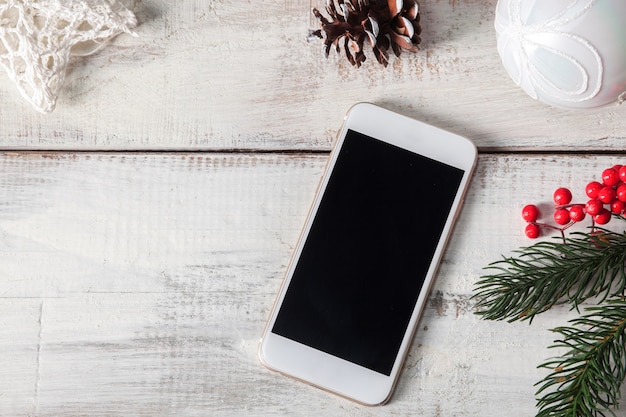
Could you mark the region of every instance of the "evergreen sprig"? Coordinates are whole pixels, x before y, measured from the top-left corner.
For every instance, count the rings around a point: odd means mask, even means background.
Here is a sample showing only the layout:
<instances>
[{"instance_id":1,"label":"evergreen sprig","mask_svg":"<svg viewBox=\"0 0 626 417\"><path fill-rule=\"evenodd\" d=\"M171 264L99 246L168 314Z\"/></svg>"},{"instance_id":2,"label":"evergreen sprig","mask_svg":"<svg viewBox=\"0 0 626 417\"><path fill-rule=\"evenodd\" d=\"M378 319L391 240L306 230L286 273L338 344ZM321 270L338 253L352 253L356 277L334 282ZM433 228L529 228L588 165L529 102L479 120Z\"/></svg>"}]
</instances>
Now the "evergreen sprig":
<instances>
[{"instance_id":1,"label":"evergreen sprig","mask_svg":"<svg viewBox=\"0 0 626 417\"><path fill-rule=\"evenodd\" d=\"M538 401L539 412L536 417L572 417L583 416L596 417L610 415L615 416L614 410L619 406L621 384L626 376L626 301L622 299L613 299L600 306L586 308L587 314L571 321L569 326L559 327L553 330L564 338L556 341L552 348L564 348L568 350L564 356L546 361L539 367L548 369L552 371L544 380L536 385L540 385L536 395L545 394Z\"/></svg>"},{"instance_id":2,"label":"evergreen sprig","mask_svg":"<svg viewBox=\"0 0 626 417\"><path fill-rule=\"evenodd\" d=\"M519 256L513 257L506 257L489 265L485 270L493 272L482 277L476 284L474 298L477 302L477 313L487 320L532 320L535 316L556 304L570 303L574 309L582 302L590 298L600 296L599 302L608 297L623 294L626 289L626 233L618 234L601 228L589 233L573 233L562 241L543 241L514 252Z\"/></svg>"},{"instance_id":3,"label":"evergreen sprig","mask_svg":"<svg viewBox=\"0 0 626 417\"><path fill-rule=\"evenodd\" d=\"M480 278L475 287L476 314L488 320L528 320L558 304L569 303L572 308L578 310L581 302L593 302L597 305L585 308L584 313L566 326L553 329L561 337L550 348L566 349L563 356L550 359L538 367L550 370L550 374L537 384L537 417L597 417L614 416L620 400L620 389L626 377L626 233L618 233L594 227L589 233L573 233L561 240L543 241L516 251L514 256L506 257L487 266L485 275Z\"/></svg>"}]
</instances>

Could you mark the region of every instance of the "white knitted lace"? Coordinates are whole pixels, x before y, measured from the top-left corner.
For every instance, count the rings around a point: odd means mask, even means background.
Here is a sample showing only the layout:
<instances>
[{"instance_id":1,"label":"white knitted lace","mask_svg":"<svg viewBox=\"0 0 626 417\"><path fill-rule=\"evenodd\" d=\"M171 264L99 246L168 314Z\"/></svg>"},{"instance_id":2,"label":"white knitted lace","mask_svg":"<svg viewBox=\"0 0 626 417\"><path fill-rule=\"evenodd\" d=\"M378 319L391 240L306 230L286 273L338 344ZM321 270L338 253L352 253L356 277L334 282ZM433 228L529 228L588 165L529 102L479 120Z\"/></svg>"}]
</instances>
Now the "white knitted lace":
<instances>
[{"instance_id":1,"label":"white knitted lace","mask_svg":"<svg viewBox=\"0 0 626 417\"><path fill-rule=\"evenodd\" d=\"M0 65L14 82L23 96L40 112L49 113L54 109L59 91L64 82L67 65L71 55L88 55L98 50L109 39L123 32L132 34L131 29L137 25L135 15L116 0L0 0Z\"/></svg>"}]
</instances>

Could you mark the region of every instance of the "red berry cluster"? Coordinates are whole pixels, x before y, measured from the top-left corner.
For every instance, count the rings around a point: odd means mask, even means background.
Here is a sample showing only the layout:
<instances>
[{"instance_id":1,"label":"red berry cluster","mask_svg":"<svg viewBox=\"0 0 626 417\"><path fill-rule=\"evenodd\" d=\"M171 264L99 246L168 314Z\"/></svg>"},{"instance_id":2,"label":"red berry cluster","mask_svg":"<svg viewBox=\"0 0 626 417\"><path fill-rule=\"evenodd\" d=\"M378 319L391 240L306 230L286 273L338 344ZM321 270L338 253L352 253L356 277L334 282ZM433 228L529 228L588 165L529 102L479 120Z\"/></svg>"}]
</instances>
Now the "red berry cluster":
<instances>
[{"instance_id":1,"label":"red berry cluster","mask_svg":"<svg viewBox=\"0 0 626 417\"><path fill-rule=\"evenodd\" d=\"M558 226L538 222L539 212L537 206L532 204L526 205L522 210L522 218L528 223L525 229L526 236L530 238L536 238L540 236L542 227L563 231L572 225L585 219L589 214L593 225L597 224L602 225L608 223L613 215L622 216L626 214L626 165L616 165L603 171L601 181L593 181L588 183L585 189L585 193L589 199L586 203L572 203L572 194L569 189L561 187L554 192L553 198L555 205L553 217L554 221Z\"/></svg>"}]
</instances>

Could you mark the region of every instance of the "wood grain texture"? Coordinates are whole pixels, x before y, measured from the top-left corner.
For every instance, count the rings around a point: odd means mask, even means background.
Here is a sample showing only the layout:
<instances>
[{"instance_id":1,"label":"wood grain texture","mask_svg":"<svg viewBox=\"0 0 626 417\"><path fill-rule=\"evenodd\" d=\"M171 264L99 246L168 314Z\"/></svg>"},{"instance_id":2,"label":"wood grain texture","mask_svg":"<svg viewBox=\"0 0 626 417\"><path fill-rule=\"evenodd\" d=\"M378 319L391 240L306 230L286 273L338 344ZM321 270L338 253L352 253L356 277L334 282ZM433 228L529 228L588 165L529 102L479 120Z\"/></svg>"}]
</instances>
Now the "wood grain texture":
<instances>
[{"instance_id":1,"label":"wood grain texture","mask_svg":"<svg viewBox=\"0 0 626 417\"><path fill-rule=\"evenodd\" d=\"M519 209L526 203L547 203L556 186L570 186L576 199L583 199L582 186L607 166L625 162L626 106L584 111L554 109L529 99L505 74L496 52L493 16L496 0L421 0L423 49L417 54L406 53L382 69L370 54L362 69L354 69L339 55L324 58L320 41L307 41L309 30L317 27L309 8L323 6L323 0L263 2L128 0L140 20L136 38L122 35L95 56L73 59L55 113L43 116L31 109L5 75L0 74L0 359L0 416L335 416L490 417L534 415L534 383L545 375L534 367L553 353L545 349L554 337L547 329L563 324L573 313L558 307L527 324L486 323L474 316L471 292L482 268L505 252L529 243L523 236ZM483 153L391 404L381 408L365 408L264 370L255 356L257 343L325 164L327 155L346 110L358 101L369 101L471 138Z\"/></svg>"},{"instance_id":2,"label":"wood grain texture","mask_svg":"<svg viewBox=\"0 0 626 417\"><path fill-rule=\"evenodd\" d=\"M0 147L28 149L192 149L215 150L246 149L328 149L346 111L356 102L369 101L472 138L481 149L513 150L542 149L553 150L616 149L626 137L626 108L617 106L586 112L555 109L529 99L505 74L496 51L493 18L496 0L422 0L421 5L423 33L422 50L416 54L405 53L384 69L370 55L363 68L356 70L335 54L324 60L320 41L307 42L309 30L318 28L309 7L323 7L323 0L307 2L287 1L258 2L136 0L133 7L140 21L136 39L123 34L95 56L73 59L56 111L50 115L39 115L23 101L6 75L0 78Z\"/></svg>"},{"instance_id":3,"label":"wood grain texture","mask_svg":"<svg viewBox=\"0 0 626 417\"><path fill-rule=\"evenodd\" d=\"M413 344L396 393L389 406L365 408L265 370L256 359L256 345L327 159L325 155L41 153L0 153L0 358L0 416L280 416L284 415L381 416L466 416L501 417L504 410L515 410L513 415L528 416L534 413L533 384L544 375L533 367L551 354L546 348L553 337L547 329L564 323L573 314L559 307L537 318L532 325L483 322L474 316L470 293L484 265L524 243L519 209L524 203L547 201L556 186L571 186L575 198L582 198L582 184L619 160L606 156L482 156Z\"/></svg>"}]
</instances>

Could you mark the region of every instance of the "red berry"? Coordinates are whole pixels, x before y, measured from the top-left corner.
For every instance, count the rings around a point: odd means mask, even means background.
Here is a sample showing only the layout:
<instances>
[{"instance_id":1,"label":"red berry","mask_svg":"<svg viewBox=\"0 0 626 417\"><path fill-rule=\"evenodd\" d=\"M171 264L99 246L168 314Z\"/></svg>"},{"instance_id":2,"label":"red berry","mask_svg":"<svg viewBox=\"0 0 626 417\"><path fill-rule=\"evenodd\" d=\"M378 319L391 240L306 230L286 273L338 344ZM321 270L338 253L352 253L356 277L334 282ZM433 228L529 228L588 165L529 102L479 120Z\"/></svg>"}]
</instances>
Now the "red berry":
<instances>
[{"instance_id":1,"label":"red berry","mask_svg":"<svg viewBox=\"0 0 626 417\"><path fill-rule=\"evenodd\" d=\"M594 221L598 224L602 225L606 224L610 221L611 217L611 213L606 209L604 207L598 214L594 215Z\"/></svg>"},{"instance_id":2,"label":"red berry","mask_svg":"<svg viewBox=\"0 0 626 417\"><path fill-rule=\"evenodd\" d=\"M553 198L556 205L566 205L570 203L572 199L572 194L569 189L561 187L556 190L553 195Z\"/></svg>"},{"instance_id":3,"label":"red berry","mask_svg":"<svg viewBox=\"0 0 626 417\"><path fill-rule=\"evenodd\" d=\"M619 170L624 166L620 164L617 164L612 167L612 169L616 170L619 174Z\"/></svg>"},{"instance_id":4,"label":"red berry","mask_svg":"<svg viewBox=\"0 0 626 417\"><path fill-rule=\"evenodd\" d=\"M626 203L622 201L618 200L615 200L611 205L611 211L613 214L617 214L619 215L623 213L623 212L626 207Z\"/></svg>"},{"instance_id":5,"label":"red berry","mask_svg":"<svg viewBox=\"0 0 626 417\"><path fill-rule=\"evenodd\" d=\"M626 184L622 184L618 186L616 190L616 195L619 200L622 201L626 202Z\"/></svg>"},{"instance_id":6,"label":"red berry","mask_svg":"<svg viewBox=\"0 0 626 417\"><path fill-rule=\"evenodd\" d=\"M602 189L604 186L600 183L596 181L591 181L593 182L588 183L586 187L586 195L590 198L594 199L597 198L597 195L600 189Z\"/></svg>"},{"instance_id":7,"label":"red berry","mask_svg":"<svg viewBox=\"0 0 626 417\"><path fill-rule=\"evenodd\" d=\"M571 221L578 222L583 221L586 215L584 208L584 206L580 205L576 205L571 207L569 211Z\"/></svg>"},{"instance_id":8,"label":"red berry","mask_svg":"<svg viewBox=\"0 0 626 417\"><path fill-rule=\"evenodd\" d=\"M589 215L594 216L598 214L603 208L603 204L597 199L591 199L586 203L585 208L586 211Z\"/></svg>"},{"instance_id":9,"label":"red berry","mask_svg":"<svg viewBox=\"0 0 626 417\"><path fill-rule=\"evenodd\" d=\"M611 186L604 186L598 193L597 199L601 201L602 203L607 204L611 204L616 198L616 193L615 189Z\"/></svg>"},{"instance_id":10,"label":"red berry","mask_svg":"<svg viewBox=\"0 0 626 417\"><path fill-rule=\"evenodd\" d=\"M537 225L533 223L529 223L526 227L525 229L525 233L528 238L534 239L540 236L540 227Z\"/></svg>"},{"instance_id":11,"label":"red berry","mask_svg":"<svg viewBox=\"0 0 626 417\"><path fill-rule=\"evenodd\" d=\"M618 171L612 168L607 168L609 169L605 169L602 173L602 181L606 186L610 186L611 187L616 185L619 183L620 179Z\"/></svg>"},{"instance_id":12,"label":"red berry","mask_svg":"<svg viewBox=\"0 0 626 417\"><path fill-rule=\"evenodd\" d=\"M562 225L569 223L570 219L570 215L569 210L568 210L564 208L560 208L555 210L554 215L554 219L557 224Z\"/></svg>"},{"instance_id":13,"label":"red berry","mask_svg":"<svg viewBox=\"0 0 626 417\"><path fill-rule=\"evenodd\" d=\"M537 220L539 216L539 212L537 207L534 205L531 204L524 206L522 210L522 217L525 221L529 222L533 222Z\"/></svg>"},{"instance_id":14,"label":"red berry","mask_svg":"<svg viewBox=\"0 0 626 417\"><path fill-rule=\"evenodd\" d=\"M626 166L622 166L619 170L618 172L620 180L623 182L626 182Z\"/></svg>"}]
</instances>

